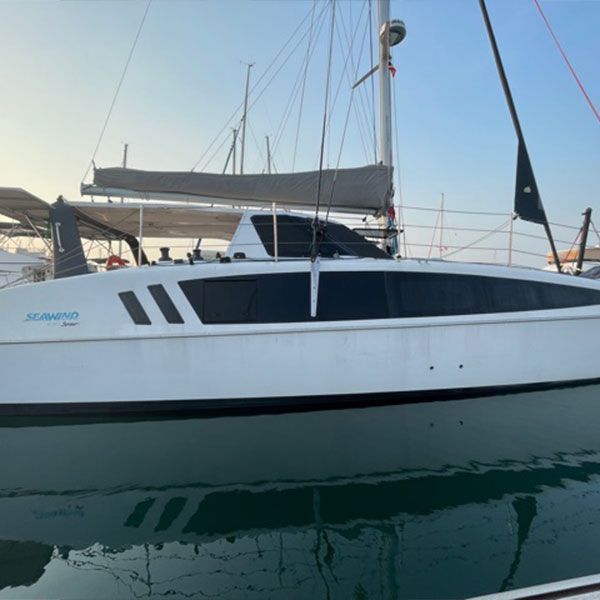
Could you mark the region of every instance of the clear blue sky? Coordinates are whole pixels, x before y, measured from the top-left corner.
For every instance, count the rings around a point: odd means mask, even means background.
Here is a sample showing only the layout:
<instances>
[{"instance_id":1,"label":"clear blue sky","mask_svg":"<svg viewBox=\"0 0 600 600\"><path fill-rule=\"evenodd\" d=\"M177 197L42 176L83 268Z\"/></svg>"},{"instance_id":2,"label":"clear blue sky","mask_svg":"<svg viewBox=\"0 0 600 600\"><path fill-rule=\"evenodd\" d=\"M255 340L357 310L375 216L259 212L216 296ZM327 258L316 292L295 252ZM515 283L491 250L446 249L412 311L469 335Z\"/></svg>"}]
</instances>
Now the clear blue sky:
<instances>
[{"instance_id":1,"label":"clear blue sky","mask_svg":"<svg viewBox=\"0 0 600 600\"><path fill-rule=\"evenodd\" d=\"M0 185L23 187L50 201L60 194L79 200L78 187L89 162L146 5L146 0L0 0L0 81ZM511 211L517 144L476 0L392 0L392 17L405 19L409 35L394 51L395 87L402 200L409 205L436 207L443 190L448 209ZM123 141L130 144L130 167L184 171L191 168L242 100L246 66L241 61L254 61L253 80L257 80L301 20L310 12L312 1L154 0L95 162L102 167L120 163ZM487 0L489 9L546 209L552 221L576 224L586 205L600 210L600 127L568 71L531 0ZM547 16L593 101L600 106L600 2L589 0L541 0ZM293 86L301 70L307 44L305 40L250 112L247 171L261 171L265 164L251 135L262 148L265 134L275 136ZM323 26L308 72L296 170L314 168L318 160L329 22ZM274 155L279 171L291 170L298 108L297 101ZM345 81L335 107L327 156L335 164L349 93ZM361 165L367 161L353 113L341 165ZM337 0L338 28L355 26L364 7L358 0ZM332 80L335 91L345 62L336 37ZM225 160L227 143L205 169L220 172ZM368 70L368 37L358 73ZM355 55L364 29L359 25Z\"/></svg>"}]
</instances>

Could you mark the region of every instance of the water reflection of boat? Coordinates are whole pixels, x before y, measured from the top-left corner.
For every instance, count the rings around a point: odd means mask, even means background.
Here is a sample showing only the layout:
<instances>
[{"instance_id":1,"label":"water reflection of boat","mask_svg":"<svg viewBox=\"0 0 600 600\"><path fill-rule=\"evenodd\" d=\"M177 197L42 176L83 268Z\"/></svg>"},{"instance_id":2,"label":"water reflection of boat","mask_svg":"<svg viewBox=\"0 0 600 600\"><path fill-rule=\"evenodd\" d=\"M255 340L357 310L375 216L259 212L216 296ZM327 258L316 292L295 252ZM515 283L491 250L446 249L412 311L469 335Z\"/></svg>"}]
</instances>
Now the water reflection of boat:
<instances>
[{"instance_id":1,"label":"water reflection of boat","mask_svg":"<svg viewBox=\"0 0 600 600\"><path fill-rule=\"evenodd\" d=\"M547 572L550 579L592 573L593 553L582 557L586 542L599 533L597 482L600 478L600 440L596 434L598 386L480 400L368 409L368 420L360 410L231 418L136 422L78 423L1 421L0 548L0 596L51 596L55 585L63 598L93 589L95 597L138 594L183 596L203 593L223 597L282 597L325 597L365 598L466 596L535 583ZM541 559L557 563L557 570L539 569ZM19 562L19 569L6 569L13 558Z\"/></svg>"}]
</instances>

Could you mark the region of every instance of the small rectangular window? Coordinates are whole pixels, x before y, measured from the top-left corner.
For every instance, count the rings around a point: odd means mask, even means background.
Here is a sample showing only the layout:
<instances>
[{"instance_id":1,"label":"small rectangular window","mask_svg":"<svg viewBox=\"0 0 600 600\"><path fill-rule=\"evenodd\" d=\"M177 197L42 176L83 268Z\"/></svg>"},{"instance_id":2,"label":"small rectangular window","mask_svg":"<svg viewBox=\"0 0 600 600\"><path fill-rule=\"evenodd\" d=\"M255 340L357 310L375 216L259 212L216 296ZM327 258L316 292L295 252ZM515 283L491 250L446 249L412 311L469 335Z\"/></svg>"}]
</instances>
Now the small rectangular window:
<instances>
[{"instance_id":1,"label":"small rectangular window","mask_svg":"<svg viewBox=\"0 0 600 600\"><path fill-rule=\"evenodd\" d=\"M133 291L129 291L125 292L118 293L119 297L131 318L136 325L151 325L151 322L147 314Z\"/></svg>"},{"instance_id":2,"label":"small rectangular window","mask_svg":"<svg viewBox=\"0 0 600 600\"><path fill-rule=\"evenodd\" d=\"M183 324L184 320L164 287L160 284L150 285L147 287L153 298L157 304L168 323L175 324Z\"/></svg>"},{"instance_id":3,"label":"small rectangular window","mask_svg":"<svg viewBox=\"0 0 600 600\"><path fill-rule=\"evenodd\" d=\"M257 322L258 304L257 283L256 279L223 279L221 280L204 280L203 312L201 320L205 323L240 323Z\"/></svg>"},{"instance_id":4,"label":"small rectangular window","mask_svg":"<svg viewBox=\"0 0 600 600\"><path fill-rule=\"evenodd\" d=\"M390 318L386 292L384 272L329 272L321 274L320 279L317 309L317 319L323 321L374 319Z\"/></svg>"}]
</instances>

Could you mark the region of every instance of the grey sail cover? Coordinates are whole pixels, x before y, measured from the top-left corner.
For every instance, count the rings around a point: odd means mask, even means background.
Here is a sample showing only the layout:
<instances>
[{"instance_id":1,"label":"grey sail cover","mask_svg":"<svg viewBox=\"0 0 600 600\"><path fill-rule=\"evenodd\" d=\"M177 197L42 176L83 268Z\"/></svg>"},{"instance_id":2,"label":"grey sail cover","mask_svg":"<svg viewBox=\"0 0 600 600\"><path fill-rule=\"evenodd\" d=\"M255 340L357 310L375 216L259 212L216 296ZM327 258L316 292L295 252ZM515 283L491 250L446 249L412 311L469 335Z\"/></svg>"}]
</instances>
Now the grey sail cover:
<instances>
[{"instance_id":1,"label":"grey sail cover","mask_svg":"<svg viewBox=\"0 0 600 600\"><path fill-rule=\"evenodd\" d=\"M106 168L94 170L94 187L127 190L148 195L166 193L185 194L224 204L238 205L254 204L263 205L273 203L292 208L314 209L316 204L319 175L318 171L281 174L259 174L237 175L185 172L166 172L148 171L120 168ZM380 214L386 211L391 201L391 168L383 165L372 165L358 168L324 170L321 177L320 206L326 208L331 200L331 210L346 212L371 212Z\"/></svg>"}]
</instances>

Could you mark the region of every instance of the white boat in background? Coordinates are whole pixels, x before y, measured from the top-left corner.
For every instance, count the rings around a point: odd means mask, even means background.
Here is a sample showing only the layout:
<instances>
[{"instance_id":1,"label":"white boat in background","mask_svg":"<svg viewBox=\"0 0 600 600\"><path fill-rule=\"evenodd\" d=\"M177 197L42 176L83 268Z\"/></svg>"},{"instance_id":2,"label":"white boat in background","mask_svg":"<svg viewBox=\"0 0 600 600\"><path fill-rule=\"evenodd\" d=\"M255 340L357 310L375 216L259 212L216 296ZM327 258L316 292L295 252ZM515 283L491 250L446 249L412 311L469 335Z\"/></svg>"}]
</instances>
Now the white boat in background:
<instances>
[{"instance_id":1,"label":"white boat in background","mask_svg":"<svg viewBox=\"0 0 600 600\"><path fill-rule=\"evenodd\" d=\"M17 283L31 281L39 281L45 279L49 265L48 259L40 252L29 252L23 249L12 252L0 249L0 288Z\"/></svg>"},{"instance_id":2,"label":"white boat in background","mask_svg":"<svg viewBox=\"0 0 600 600\"><path fill-rule=\"evenodd\" d=\"M158 228L143 205L73 204L60 200L49 209L55 261L55 280L0 291L0 364L11 376L0 400L0 411L17 414L79 412L202 412L206 414L366 405L385 402L410 403L582 384L600 380L600 370L594 352L600 332L600 285L596 281L533 270L474 264L408 260L394 257L342 224L328 220L329 211L387 217L393 197L389 105L389 48L392 37L388 2L380 2L381 165L278 175L229 175L153 172L125 169L94 169L94 183L81 188L88 195L178 200L203 204L195 213L196 236L223 239L230 245L220 258L211 261L191 254L182 265L165 257L151 266L142 249L143 228ZM82 227L127 240L141 267L89 275L81 243ZM519 127L516 212L524 218L548 224ZM37 364L36 379L23 386L30 373L23 365ZM288 209L314 211L312 216L287 211ZM395 42L404 27L394 23ZM97 365L107 364L106 372L98 376ZM319 218L319 203L327 215Z\"/></svg>"}]
</instances>

